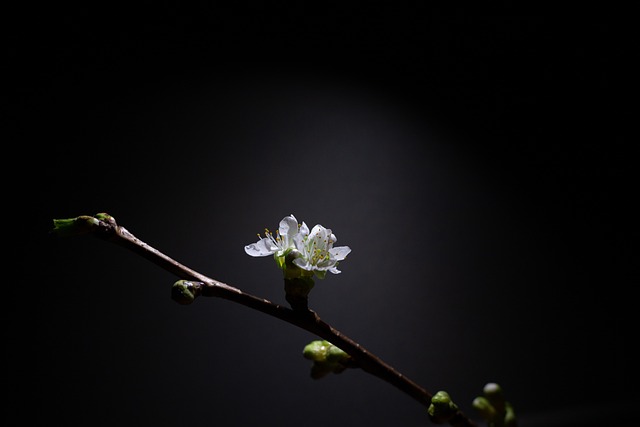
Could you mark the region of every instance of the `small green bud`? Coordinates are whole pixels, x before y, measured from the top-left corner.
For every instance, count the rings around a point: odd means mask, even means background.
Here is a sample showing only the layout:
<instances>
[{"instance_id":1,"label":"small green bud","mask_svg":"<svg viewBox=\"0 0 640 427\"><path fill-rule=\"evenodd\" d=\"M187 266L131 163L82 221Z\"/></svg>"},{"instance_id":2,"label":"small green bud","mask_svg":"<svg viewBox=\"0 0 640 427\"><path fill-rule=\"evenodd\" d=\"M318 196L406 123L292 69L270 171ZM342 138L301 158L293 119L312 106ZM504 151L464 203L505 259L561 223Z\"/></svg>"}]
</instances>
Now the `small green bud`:
<instances>
[{"instance_id":1,"label":"small green bud","mask_svg":"<svg viewBox=\"0 0 640 427\"><path fill-rule=\"evenodd\" d=\"M451 399L449 394L444 391L439 391L432 397L428 412L430 417L433 422L438 424L446 422L452 418L458 411L458 407Z\"/></svg>"},{"instance_id":2,"label":"small green bud","mask_svg":"<svg viewBox=\"0 0 640 427\"><path fill-rule=\"evenodd\" d=\"M477 411L488 423L490 427L517 427L517 423L515 413L510 403L505 400L502 388L497 383L487 383L483 389L484 396L476 397L473 402L473 406Z\"/></svg>"},{"instance_id":3,"label":"small green bud","mask_svg":"<svg viewBox=\"0 0 640 427\"><path fill-rule=\"evenodd\" d=\"M172 299L182 305L188 305L192 303L200 294L202 289L203 283L184 280L179 280L174 283L172 287L171 294Z\"/></svg>"},{"instance_id":4,"label":"small green bud","mask_svg":"<svg viewBox=\"0 0 640 427\"><path fill-rule=\"evenodd\" d=\"M111 216L105 213L99 213L94 216L82 215L74 218L60 219L53 219L54 227L51 231L62 237L83 235L94 231L95 228L100 225L100 221L105 222L112 226L116 225L115 219Z\"/></svg>"},{"instance_id":5,"label":"small green bud","mask_svg":"<svg viewBox=\"0 0 640 427\"><path fill-rule=\"evenodd\" d=\"M473 399L472 405L483 419L487 421L493 421L496 415L496 410L489 402L485 397L480 396Z\"/></svg>"},{"instance_id":6,"label":"small green bud","mask_svg":"<svg viewBox=\"0 0 640 427\"><path fill-rule=\"evenodd\" d=\"M351 357L345 352L336 346L330 344L330 346L326 353L326 358L327 362L332 363L342 363L347 361Z\"/></svg>"},{"instance_id":7,"label":"small green bud","mask_svg":"<svg viewBox=\"0 0 640 427\"><path fill-rule=\"evenodd\" d=\"M491 404L495 409L497 413L503 413L505 410L505 400L502 388L496 383L488 383L484 386L483 391L484 395Z\"/></svg>"},{"instance_id":8,"label":"small green bud","mask_svg":"<svg viewBox=\"0 0 640 427\"><path fill-rule=\"evenodd\" d=\"M307 359L312 360L313 364L311 370L311 377L315 379L321 378L330 373L338 374L344 371L347 367L350 356L345 352L336 346L325 340L315 340L306 345L303 350L303 356Z\"/></svg>"},{"instance_id":9,"label":"small green bud","mask_svg":"<svg viewBox=\"0 0 640 427\"><path fill-rule=\"evenodd\" d=\"M99 226L99 220L91 216L84 215L75 218L61 219L53 219L54 227L51 232L63 237L87 234L93 231L94 227Z\"/></svg>"},{"instance_id":10,"label":"small green bud","mask_svg":"<svg viewBox=\"0 0 640 427\"><path fill-rule=\"evenodd\" d=\"M114 218L110 215L106 213L97 213L96 215L95 213L95 218L97 218L99 220L110 223L115 223L115 218Z\"/></svg>"},{"instance_id":11,"label":"small green bud","mask_svg":"<svg viewBox=\"0 0 640 427\"><path fill-rule=\"evenodd\" d=\"M483 391L484 395L491 401L492 400L498 399L503 400L503 394L502 389L499 384L495 383L491 382L493 383L488 383L484 386Z\"/></svg>"},{"instance_id":12,"label":"small green bud","mask_svg":"<svg viewBox=\"0 0 640 427\"><path fill-rule=\"evenodd\" d=\"M303 352L303 356L307 359L312 360L315 362L325 362L328 350L331 345L328 341L321 340L317 340L311 342L304 347Z\"/></svg>"}]
</instances>

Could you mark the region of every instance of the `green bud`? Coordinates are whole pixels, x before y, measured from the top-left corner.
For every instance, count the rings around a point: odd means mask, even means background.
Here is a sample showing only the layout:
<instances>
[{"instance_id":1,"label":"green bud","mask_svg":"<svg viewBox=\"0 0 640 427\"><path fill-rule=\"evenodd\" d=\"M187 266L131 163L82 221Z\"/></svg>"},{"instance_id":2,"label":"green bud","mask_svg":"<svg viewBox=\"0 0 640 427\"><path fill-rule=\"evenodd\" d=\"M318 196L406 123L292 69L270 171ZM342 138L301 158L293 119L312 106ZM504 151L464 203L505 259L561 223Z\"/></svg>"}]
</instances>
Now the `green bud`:
<instances>
[{"instance_id":1,"label":"green bud","mask_svg":"<svg viewBox=\"0 0 640 427\"><path fill-rule=\"evenodd\" d=\"M517 423L515 413L510 403L505 400L502 388L497 383L487 383L483 389L484 396L476 397L473 402L473 406L484 419L488 422L490 427L498 426L501 427L517 427Z\"/></svg>"},{"instance_id":2,"label":"green bud","mask_svg":"<svg viewBox=\"0 0 640 427\"><path fill-rule=\"evenodd\" d=\"M502 389L497 383L488 383L484 386L483 391L484 395L491 404L495 409L497 413L502 414L505 410L505 400Z\"/></svg>"},{"instance_id":3,"label":"green bud","mask_svg":"<svg viewBox=\"0 0 640 427\"><path fill-rule=\"evenodd\" d=\"M496 416L496 410L489 402L485 397L480 396L473 399L472 405L483 419L487 421L493 421Z\"/></svg>"},{"instance_id":4,"label":"green bud","mask_svg":"<svg viewBox=\"0 0 640 427\"><path fill-rule=\"evenodd\" d=\"M87 234L93 231L94 227L99 226L99 220L91 216L84 215L75 218L61 219L53 219L54 227L51 231L61 237L72 236Z\"/></svg>"},{"instance_id":5,"label":"green bud","mask_svg":"<svg viewBox=\"0 0 640 427\"><path fill-rule=\"evenodd\" d=\"M330 373L339 374L345 370L350 357L347 353L325 340L315 340L306 345L303 350L303 356L307 359L312 360L313 364L311 370L311 377L315 379L321 378Z\"/></svg>"},{"instance_id":6,"label":"green bud","mask_svg":"<svg viewBox=\"0 0 640 427\"><path fill-rule=\"evenodd\" d=\"M200 294L202 289L203 283L184 280L179 280L174 283L172 287L171 294L172 299L182 305L188 305L192 303Z\"/></svg>"},{"instance_id":7,"label":"green bud","mask_svg":"<svg viewBox=\"0 0 640 427\"><path fill-rule=\"evenodd\" d=\"M483 391L484 395L491 401L492 400L498 399L502 400L503 398L503 394L502 389L499 384L495 383L491 382L493 383L488 383L484 386Z\"/></svg>"},{"instance_id":8,"label":"green bud","mask_svg":"<svg viewBox=\"0 0 640 427\"><path fill-rule=\"evenodd\" d=\"M347 362L350 357L346 352L336 346L330 344L330 346L326 353L326 358L327 362L334 363L342 363Z\"/></svg>"},{"instance_id":9,"label":"green bud","mask_svg":"<svg viewBox=\"0 0 640 427\"><path fill-rule=\"evenodd\" d=\"M53 219L54 228L50 231L62 237L83 235L93 232L96 227L99 226L101 221L106 222L112 226L116 225L115 219L106 213L99 213L94 216L82 215L74 218L60 219Z\"/></svg>"},{"instance_id":10,"label":"green bud","mask_svg":"<svg viewBox=\"0 0 640 427\"><path fill-rule=\"evenodd\" d=\"M451 399L448 393L444 391L439 391L432 397L428 412L430 417L433 422L438 424L446 422L452 418L458 411L458 407Z\"/></svg>"},{"instance_id":11,"label":"green bud","mask_svg":"<svg viewBox=\"0 0 640 427\"><path fill-rule=\"evenodd\" d=\"M312 360L316 362L325 362L327 353L330 346L333 346L327 341L321 340L317 340L311 342L304 347L303 352L303 356L307 359Z\"/></svg>"},{"instance_id":12,"label":"green bud","mask_svg":"<svg viewBox=\"0 0 640 427\"><path fill-rule=\"evenodd\" d=\"M95 218L97 218L99 220L110 223L115 223L115 218L114 218L110 215L106 213L97 213L96 215L95 213Z\"/></svg>"}]
</instances>

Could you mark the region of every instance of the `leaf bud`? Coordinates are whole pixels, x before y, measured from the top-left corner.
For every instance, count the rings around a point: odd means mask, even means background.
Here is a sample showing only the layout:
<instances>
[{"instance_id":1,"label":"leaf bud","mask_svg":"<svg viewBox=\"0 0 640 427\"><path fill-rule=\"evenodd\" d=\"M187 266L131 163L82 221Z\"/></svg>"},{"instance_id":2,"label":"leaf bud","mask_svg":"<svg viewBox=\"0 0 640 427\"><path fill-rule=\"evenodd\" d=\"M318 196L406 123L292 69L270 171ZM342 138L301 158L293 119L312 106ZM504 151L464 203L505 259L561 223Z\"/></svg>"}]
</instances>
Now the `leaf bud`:
<instances>
[{"instance_id":1,"label":"leaf bud","mask_svg":"<svg viewBox=\"0 0 640 427\"><path fill-rule=\"evenodd\" d=\"M449 394L444 391L439 391L432 397L428 412L431 420L435 423L440 424L448 421L457 413L458 409L457 405L452 401Z\"/></svg>"},{"instance_id":2,"label":"leaf bud","mask_svg":"<svg viewBox=\"0 0 640 427\"><path fill-rule=\"evenodd\" d=\"M171 292L171 296L173 300L182 305L188 305L192 303L199 296L201 292L203 283L185 280L178 280L173 284Z\"/></svg>"}]
</instances>

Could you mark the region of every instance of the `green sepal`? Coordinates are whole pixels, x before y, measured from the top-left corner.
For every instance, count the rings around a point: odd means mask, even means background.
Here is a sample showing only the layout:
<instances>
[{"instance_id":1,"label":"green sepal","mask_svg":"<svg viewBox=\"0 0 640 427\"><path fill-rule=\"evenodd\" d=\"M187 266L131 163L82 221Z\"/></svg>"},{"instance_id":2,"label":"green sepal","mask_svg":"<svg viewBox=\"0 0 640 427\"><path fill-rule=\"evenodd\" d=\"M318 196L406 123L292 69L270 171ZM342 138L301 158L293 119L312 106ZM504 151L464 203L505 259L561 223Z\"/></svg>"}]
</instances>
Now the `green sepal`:
<instances>
[{"instance_id":1,"label":"green sepal","mask_svg":"<svg viewBox=\"0 0 640 427\"><path fill-rule=\"evenodd\" d=\"M273 256L276 263L280 269L282 269L286 276L286 260L284 255L278 255L277 253Z\"/></svg>"},{"instance_id":2,"label":"green sepal","mask_svg":"<svg viewBox=\"0 0 640 427\"><path fill-rule=\"evenodd\" d=\"M326 270L316 270L315 272L315 276L319 279L323 280L326 276Z\"/></svg>"}]
</instances>

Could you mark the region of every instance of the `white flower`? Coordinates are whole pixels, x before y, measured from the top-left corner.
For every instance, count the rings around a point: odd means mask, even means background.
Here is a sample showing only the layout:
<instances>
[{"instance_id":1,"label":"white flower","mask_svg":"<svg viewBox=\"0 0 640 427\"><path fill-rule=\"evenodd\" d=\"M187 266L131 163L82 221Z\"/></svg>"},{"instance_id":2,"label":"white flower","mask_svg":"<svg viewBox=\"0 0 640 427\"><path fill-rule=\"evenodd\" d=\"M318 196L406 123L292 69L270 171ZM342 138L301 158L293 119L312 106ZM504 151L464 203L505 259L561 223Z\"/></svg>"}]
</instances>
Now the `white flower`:
<instances>
[{"instance_id":1,"label":"white flower","mask_svg":"<svg viewBox=\"0 0 640 427\"><path fill-rule=\"evenodd\" d=\"M283 218L279 224L279 228L274 236L268 229L265 229L265 238L261 238L258 242L245 246L245 252L249 255L255 257L261 257L271 255L278 257L282 257L295 248L294 237L298 234L299 228L298 222L294 216L290 215ZM261 237L259 233L257 237Z\"/></svg>"},{"instance_id":2,"label":"white flower","mask_svg":"<svg viewBox=\"0 0 640 427\"><path fill-rule=\"evenodd\" d=\"M318 277L323 278L327 271L336 274L340 273L336 266L338 262L344 260L351 250L348 246L332 247L337 240L331 229L328 229L319 224L314 226L310 233L305 223L303 223L298 232L294 237L295 247L297 251L296 256L292 263L304 270L314 272Z\"/></svg>"},{"instance_id":3,"label":"white flower","mask_svg":"<svg viewBox=\"0 0 640 427\"><path fill-rule=\"evenodd\" d=\"M290 279L304 277L311 278L314 274L321 279L325 277L327 271L336 274L341 273L337 268L338 262L344 260L351 250L348 246L332 247L337 240L331 230L318 224L310 231L306 223L299 224L294 215L284 217L280 222L279 228L275 235L265 228L265 238L261 238L255 243L245 246L245 251L249 256L258 257L273 255L279 267L283 269L286 278Z\"/></svg>"}]
</instances>

